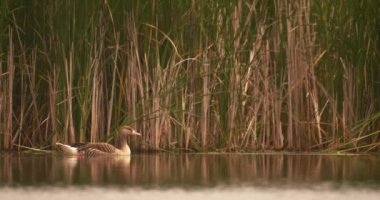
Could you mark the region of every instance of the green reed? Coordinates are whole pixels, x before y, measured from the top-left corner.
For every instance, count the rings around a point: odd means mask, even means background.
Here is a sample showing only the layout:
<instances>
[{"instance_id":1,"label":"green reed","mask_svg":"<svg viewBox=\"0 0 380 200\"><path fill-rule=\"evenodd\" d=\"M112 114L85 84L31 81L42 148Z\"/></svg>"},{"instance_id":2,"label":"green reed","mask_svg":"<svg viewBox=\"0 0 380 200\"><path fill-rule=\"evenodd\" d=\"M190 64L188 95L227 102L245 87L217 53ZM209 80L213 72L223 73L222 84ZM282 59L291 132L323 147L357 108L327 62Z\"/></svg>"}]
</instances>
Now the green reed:
<instances>
[{"instance_id":1,"label":"green reed","mask_svg":"<svg viewBox=\"0 0 380 200\"><path fill-rule=\"evenodd\" d=\"M130 124L143 133L142 139L132 141L134 148L150 150L168 149L173 150L217 151L298 150L331 150L376 151L379 145L379 106L378 96L380 75L377 63L379 55L379 4L376 0L360 1L334 1L328 2L301 0L293 1L274 0L270 1L251 0L225 1L118 1L54 1L50 2L6 0L0 4L0 91L0 147L5 150L22 146L35 147L52 146L57 142L109 141L121 124Z\"/></svg>"}]
</instances>

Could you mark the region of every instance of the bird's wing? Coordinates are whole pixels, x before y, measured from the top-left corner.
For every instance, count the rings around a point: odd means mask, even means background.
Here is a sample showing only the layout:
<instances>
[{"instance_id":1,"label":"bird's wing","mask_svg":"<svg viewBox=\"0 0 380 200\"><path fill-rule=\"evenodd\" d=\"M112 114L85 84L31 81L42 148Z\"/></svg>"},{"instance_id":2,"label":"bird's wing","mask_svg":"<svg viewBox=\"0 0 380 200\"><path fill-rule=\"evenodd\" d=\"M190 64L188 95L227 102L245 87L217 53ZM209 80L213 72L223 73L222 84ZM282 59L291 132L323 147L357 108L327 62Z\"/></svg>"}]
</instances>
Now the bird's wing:
<instances>
[{"instance_id":1,"label":"bird's wing","mask_svg":"<svg viewBox=\"0 0 380 200\"><path fill-rule=\"evenodd\" d=\"M109 154L115 153L117 149L113 146L107 143L87 143L87 144L81 147L80 150L81 151L85 150L86 151L90 149L101 151L101 152Z\"/></svg>"},{"instance_id":2,"label":"bird's wing","mask_svg":"<svg viewBox=\"0 0 380 200\"><path fill-rule=\"evenodd\" d=\"M109 153L107 153L98 149L91 148L87 148L86 150L81 152L83 156L84 155L86 157L91 157L105 155L109 155Z\"/></svg>"}]
</instances>

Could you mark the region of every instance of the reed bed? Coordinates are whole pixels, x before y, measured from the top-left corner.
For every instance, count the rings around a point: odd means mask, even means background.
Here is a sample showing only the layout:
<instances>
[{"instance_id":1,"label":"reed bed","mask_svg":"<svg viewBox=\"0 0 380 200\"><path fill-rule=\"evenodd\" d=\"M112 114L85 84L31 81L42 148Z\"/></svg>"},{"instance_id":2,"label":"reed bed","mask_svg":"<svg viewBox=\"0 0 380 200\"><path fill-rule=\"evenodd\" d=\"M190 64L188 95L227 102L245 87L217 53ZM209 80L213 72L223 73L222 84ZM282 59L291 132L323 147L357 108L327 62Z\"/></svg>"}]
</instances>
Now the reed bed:
<instances>
[{"instance_id":1,"label":"reed bed","mask_svg":"<svg viewBox=\"0 0 380 200\"><path fill-rule=\"evenodd\" d=\"M379 90L380 86L380 73L378 65L379 51L380 4L377 0L353 1L270 0L204 1L199 0L147 1L56 1L42 2L38 1L4 0L0 6L0 127L0 149L17 149L21 146L29 147L48 148L57 142L109 141L121 124L130 124L143 133L142 139L132 141L133 147L146 150L213 151L245 151L280 150L303 151L317 150L332 151L378 151L380 146L379 124L380 112Z\"/></svg>"}]
</instances>

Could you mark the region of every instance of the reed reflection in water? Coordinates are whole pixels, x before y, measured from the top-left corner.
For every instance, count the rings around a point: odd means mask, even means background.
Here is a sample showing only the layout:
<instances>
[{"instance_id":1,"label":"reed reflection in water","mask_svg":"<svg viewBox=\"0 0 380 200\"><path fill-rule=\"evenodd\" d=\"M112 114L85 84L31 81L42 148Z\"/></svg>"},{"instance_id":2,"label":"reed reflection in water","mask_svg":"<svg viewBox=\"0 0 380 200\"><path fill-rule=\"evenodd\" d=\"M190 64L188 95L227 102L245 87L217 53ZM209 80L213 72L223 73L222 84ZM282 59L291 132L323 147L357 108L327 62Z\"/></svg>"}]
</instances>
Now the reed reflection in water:
<instances>
[{"instance_id":1,"label":"reed reflection in water","mask_svg":"<svg viewBox=\"0 0 380 200\"><path fill-rule=\"evenodd\" d=\"M180 188L192 188L226 186L245 186L250 185L267 187L303 187L316 186L329 183L339 186L343 184L376 187L380 186L380 158L375 156L341 156L319 155L285 155L281 154L271 155L231 154L185 154L181 155L173 154L138 154L131 157L107 157L85 158L67 157L51 155L20 155L2 154L0 160L0 186L19 186L23 185L36 186L46 185L55 186L81 185L86 186L122 186Z\"/></svg>"}]
</instances>

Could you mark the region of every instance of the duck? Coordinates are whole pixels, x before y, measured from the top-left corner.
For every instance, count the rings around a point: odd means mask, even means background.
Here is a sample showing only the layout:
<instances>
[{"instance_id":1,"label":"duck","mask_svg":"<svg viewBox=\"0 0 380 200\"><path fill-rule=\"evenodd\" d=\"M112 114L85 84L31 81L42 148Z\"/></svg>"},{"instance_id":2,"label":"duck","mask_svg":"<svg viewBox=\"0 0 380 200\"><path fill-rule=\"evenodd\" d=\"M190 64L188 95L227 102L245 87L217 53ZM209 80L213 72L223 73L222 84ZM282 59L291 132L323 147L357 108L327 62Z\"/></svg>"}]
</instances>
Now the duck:
<instances>
[{"instance_id":1,"label":"duck","mask_svg":"<svg viewBox=\"0 0 380 200\"><path fill-rule=\"evenodd\" d=\"M129 135L134 136L141 136L141 134L131 127L127 125L125 125L120 128L115 140L116 145L114 146L110 144L102 142L80 143L76 143L68 145L69 144L64 144L57 142L56 145L63 153L67 155L78 156L93 157L91 156L106 155L127 156L131 155L131 150L125 137Z\"/></svg>"}]
</instances>

